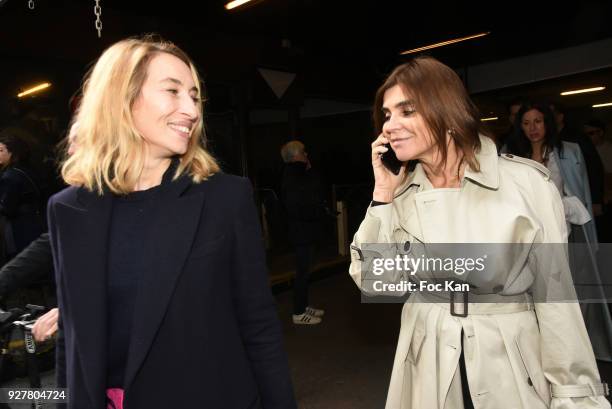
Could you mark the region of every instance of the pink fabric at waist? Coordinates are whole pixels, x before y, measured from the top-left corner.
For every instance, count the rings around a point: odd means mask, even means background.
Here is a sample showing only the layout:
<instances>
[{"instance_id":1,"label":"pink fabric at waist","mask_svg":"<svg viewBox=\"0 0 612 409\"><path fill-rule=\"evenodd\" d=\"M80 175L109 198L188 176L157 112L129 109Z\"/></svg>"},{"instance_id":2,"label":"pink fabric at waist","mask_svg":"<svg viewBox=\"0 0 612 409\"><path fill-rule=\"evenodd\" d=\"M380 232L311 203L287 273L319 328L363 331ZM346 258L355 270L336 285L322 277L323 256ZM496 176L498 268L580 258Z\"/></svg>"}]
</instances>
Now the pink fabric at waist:
<instances>
[{"instance_id":1,"label":"pink fabric at waist","mask_svg":"<svg viewBox=\"0 0 612 409\"><path fill-rule=\"evenodd\" d=\"M107 409L123 409L124 390L120 388L110 388L106 390L107 400Z\"/></svg>"}]
</instances>

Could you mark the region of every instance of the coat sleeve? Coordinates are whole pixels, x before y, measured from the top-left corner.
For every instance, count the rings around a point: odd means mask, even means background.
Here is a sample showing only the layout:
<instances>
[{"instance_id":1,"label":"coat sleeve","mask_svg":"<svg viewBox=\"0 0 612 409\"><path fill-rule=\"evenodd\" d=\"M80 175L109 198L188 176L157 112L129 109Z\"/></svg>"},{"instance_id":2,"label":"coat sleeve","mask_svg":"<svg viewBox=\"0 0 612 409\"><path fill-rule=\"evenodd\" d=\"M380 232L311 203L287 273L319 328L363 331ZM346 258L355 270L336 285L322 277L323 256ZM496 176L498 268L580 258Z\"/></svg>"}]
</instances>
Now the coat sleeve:
<instances>
[{"instance_id":1,"label":"coat sleeve","mask_svg":"<svg viewBox=\"0 0 612 409\"><path fill-rule=\"evenodd\" d=\"M383 263L392 261L404 253L403 244L407 241L394 236L393 220L394 216L393 203L372 206L368 208L364 219L355 235L350 247L351 261L349 272L354 281L364 294L380 296L404 296L407 292L406 287L401 285L408 282L408 271L396 268L397 264L391 263L389 268Z\"/></svg>"},{"instance_id":2,"label":"coat sleeve","mask_svg":"<svg viewBox=\"0 0 612 409\"><path fill-rule=\"evenodd\" d=\"M282 340L281 328L274 299L269 286L267 268L265 260L263 239L254 204L252 188L248 179L241 179L245 182L241 186L234 221L234 239L232 279L233 283L233 296L242 340L248 355L258 386L263 409L289 409L296 408L287 356Z\"/></svg>"},{"instance_id":3,"label":"coat sleeve","mask_svg":"<svg viewBox=\"0 0 612 409\"><path fill-rule=\"evenodd\" d=\"M13 259L0 269L0 296L5 296L23 286L27 285L33 281L49 276L53 269L53 262L48 233L44 233L39 237Z\"/></svg>"},{"instance_id":4,"label":"coat sleeve","mask_svg":"<svg viewBox=\"0 0 612 409\"><path fill-rule=\"evenodd\" d=\"M58 388L67 388L66 375L65 352L64 332L63 327L63 323L61 315L59 315L58 320L58 331L56 341L56 384Z\"/></svg>"},{"instance_id":5,"label":"coat sleeve","mask_svg":"<svg viewBox=\"0 0 612 409\"><path fill-rule=\"evenodd\" d=\"M610 408L610 404L603 395L603 388L591 344L575 294L567 257L567 231L561 198L553 183L541 177L532 178L533 195L538 199L535 205L541 228L540 235L536 240L540 250L535 255L536 280L545 290L536 290L534 295L536 314L540 330L542 368L545 376L551 387L551 409Z\"/></svg>"},{"instance_id":6,"label":"coat sleeve","mask_svg":"<svg viewBox=\"0 0 612 409\"><path fill-rule=\"evenodd\" d=\"M63 309L63 298L61 277L58 276L59 269L55 268L55 275L58 309L58 335L56 339L56 386L60 388L65 388L67 384L66 377L66 360L63 321L62 317ZM49 232L47 235L47 243L51 258L52 265L57 266L53 263L57 260L57 251L53 246L57 241L53 236L55 232L55 201L52 196L49 200L47 208L47 216L49 227ZM67 405L57 404L58 409L65 408Z\"/></svg>"}]
</instances>

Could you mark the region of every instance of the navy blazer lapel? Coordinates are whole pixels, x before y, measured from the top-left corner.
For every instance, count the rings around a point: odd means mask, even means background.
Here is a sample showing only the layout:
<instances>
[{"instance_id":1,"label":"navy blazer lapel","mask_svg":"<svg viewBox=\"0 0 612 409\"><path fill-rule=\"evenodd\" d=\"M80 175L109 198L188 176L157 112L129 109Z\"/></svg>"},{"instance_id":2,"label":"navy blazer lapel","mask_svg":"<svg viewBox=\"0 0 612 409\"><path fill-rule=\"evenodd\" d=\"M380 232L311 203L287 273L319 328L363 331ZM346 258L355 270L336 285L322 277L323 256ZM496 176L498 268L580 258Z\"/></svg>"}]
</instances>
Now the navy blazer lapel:
<instances>
[{"instance_id":1,"label":"navy blazer lapel","mask_svg":"<svg viewBox=\"0 0 612 409\"><path fill-rule=\"evenodd\" d=\"M112 197L108 194L100 196L81 187L77 193L77 205L82 205L82 209L59 202L56 211L60 256L63 268L61 279L66 290L62 291L62 296L68 301L64 304L69 310L65 312L71 319L81 366L86 375L84 380L93 403L105 395L104 388L106 384L106 276L109 226L112 208Z\"/></svg>"},{"instance_id":2,"label":"navy blazer lapel","mask_svg":"<svg viewBox=\"0 0 612 409\"><path fill-rule=\"evenodd\" d=\"M152 258L150 271L142 272L134 313L134 319L124 381L124 389L128 389L145 358L160 325L173 293L176 282L182 271L198 228L204 202L204 194L197 194L181 196L182 192L189 187L192 182L187 176L182 176L171 185L160 197L159 213L150 221L154 224L151 234L151 245L149 252Z\"/></svg>"}]
</instances>

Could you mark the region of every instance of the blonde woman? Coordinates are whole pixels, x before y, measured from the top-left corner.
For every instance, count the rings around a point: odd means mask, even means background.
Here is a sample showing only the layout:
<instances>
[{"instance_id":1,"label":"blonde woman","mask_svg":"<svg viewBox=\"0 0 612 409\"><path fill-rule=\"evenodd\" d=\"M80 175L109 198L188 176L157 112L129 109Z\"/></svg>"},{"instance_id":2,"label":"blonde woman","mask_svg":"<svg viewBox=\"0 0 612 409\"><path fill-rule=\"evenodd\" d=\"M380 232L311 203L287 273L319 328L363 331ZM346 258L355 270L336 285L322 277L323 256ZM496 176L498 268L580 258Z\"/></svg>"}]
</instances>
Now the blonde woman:
<instances>
[{"instance_id":1,"label":"blonde woman","mask_svg":"<svg viewBox=\"0 0 612 409\"><path fill-rule=\"evenodd\" d=\"M607 388L602 384L579 307L575 300L565 252L567 233L561 199L547 169L535 162L510 155L498 157L494 141L479 133L479 116L460 79L452 69L429 57L419 57L395 69L378 90L374 105L375 127L379 135L372 144L372 163L375 180L373 200L352 244L350 273L362 290L375 294L381 287L368 267L381 259L403 251L405 255L452 254L461 248L491 255L484 263L484 274L469 274L451 269L449 278L441 271L389 269L388 279L415 282L417 289L405 303L401 318L402 323L386 405L386 409L453 409L470 408L493 409L544 409L611 408L606 398ZM404 165L398 174L387 169L384 156L391 150ZM441 290L417 291L424 284L441 284ZM460 293L454 285L448 291L444 278L461 282ZM440 243L453 244L443 248Z\"/></svg>"},{"instance_id":2,"label":"blonde woman","mask_svg":"<svg viewBox=\"0 0 612 409\"><path fill-rule=\"evenodd\" d=\"M69 388L69 408L257 408L295 408L290 376L274 301L269 290L261 236L249 181L220 173L218 165L204 147L202 111L203 92L196 69L188 56L173 44L145 39L129 39L114 44L103 53L84 82L83 97L78 114L78 149L64 162L61 174L70 187L51 198L48 210L63 339L58 364L65 353L65 368L58 368L58 382Z\"/></svg>"}]
</instances>

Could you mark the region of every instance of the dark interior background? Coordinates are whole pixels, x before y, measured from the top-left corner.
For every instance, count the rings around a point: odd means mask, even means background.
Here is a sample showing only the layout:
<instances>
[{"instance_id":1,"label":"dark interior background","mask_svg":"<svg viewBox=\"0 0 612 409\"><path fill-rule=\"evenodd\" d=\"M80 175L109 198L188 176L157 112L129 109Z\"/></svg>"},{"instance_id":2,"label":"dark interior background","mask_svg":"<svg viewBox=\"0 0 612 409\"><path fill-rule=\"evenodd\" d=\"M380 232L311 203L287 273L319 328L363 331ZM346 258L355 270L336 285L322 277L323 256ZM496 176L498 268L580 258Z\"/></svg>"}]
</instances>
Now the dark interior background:
<instances>
[{"instance_id":1,"label":"dark interior background","mask_svg":"<svg viewBox=\"0 0 612 409\"><path fill-rule=\"evenodd\" d=\"M376 87L393 67L411 57L399 55L401 51L488 30L488 36L426 52L464 74L476 67L596 43L612 39L612 1L573 2L572 6L554 2L405 2L290 0L259 0L233 11L226 11L222 0L197 1L176 0L169 2L102 0L102 38L95 32L94 0L34 0L34 9L29 9L27 0L4 0L0 2L0 128L20 114L31 112L45 123L51 140L59 139L69 119L68 100L79 87L83 75L105 48L124 37L153 32L175 42L194 58L205 79L208 96L206 111L211 148L228 171L249 176L257 186L272 186L281 164L277 149L290 138L304 139L314 163L323 170L329 184L367 183L370 179L368 152L372 135L370 106ZM496 116L500 119L487 123L498 134L507 129L506 104L517 97L545 99L564 104L568 111L568 120L579 124L594 116L612 125L612 109L592 109L592 103L612 101L612 90L571 97L559 97L560 91L592 85L608 85L612 76L611 64L606 63L555 74L550 78L471 92L484 117ZM257 70L261 68L293 73L297 76L282 98L277 98ZM52 83L52 88L30 97L17 100L16 93L45 80ZM495 68L483 75L496 75Z\"/></svg>"}]
</instances>

